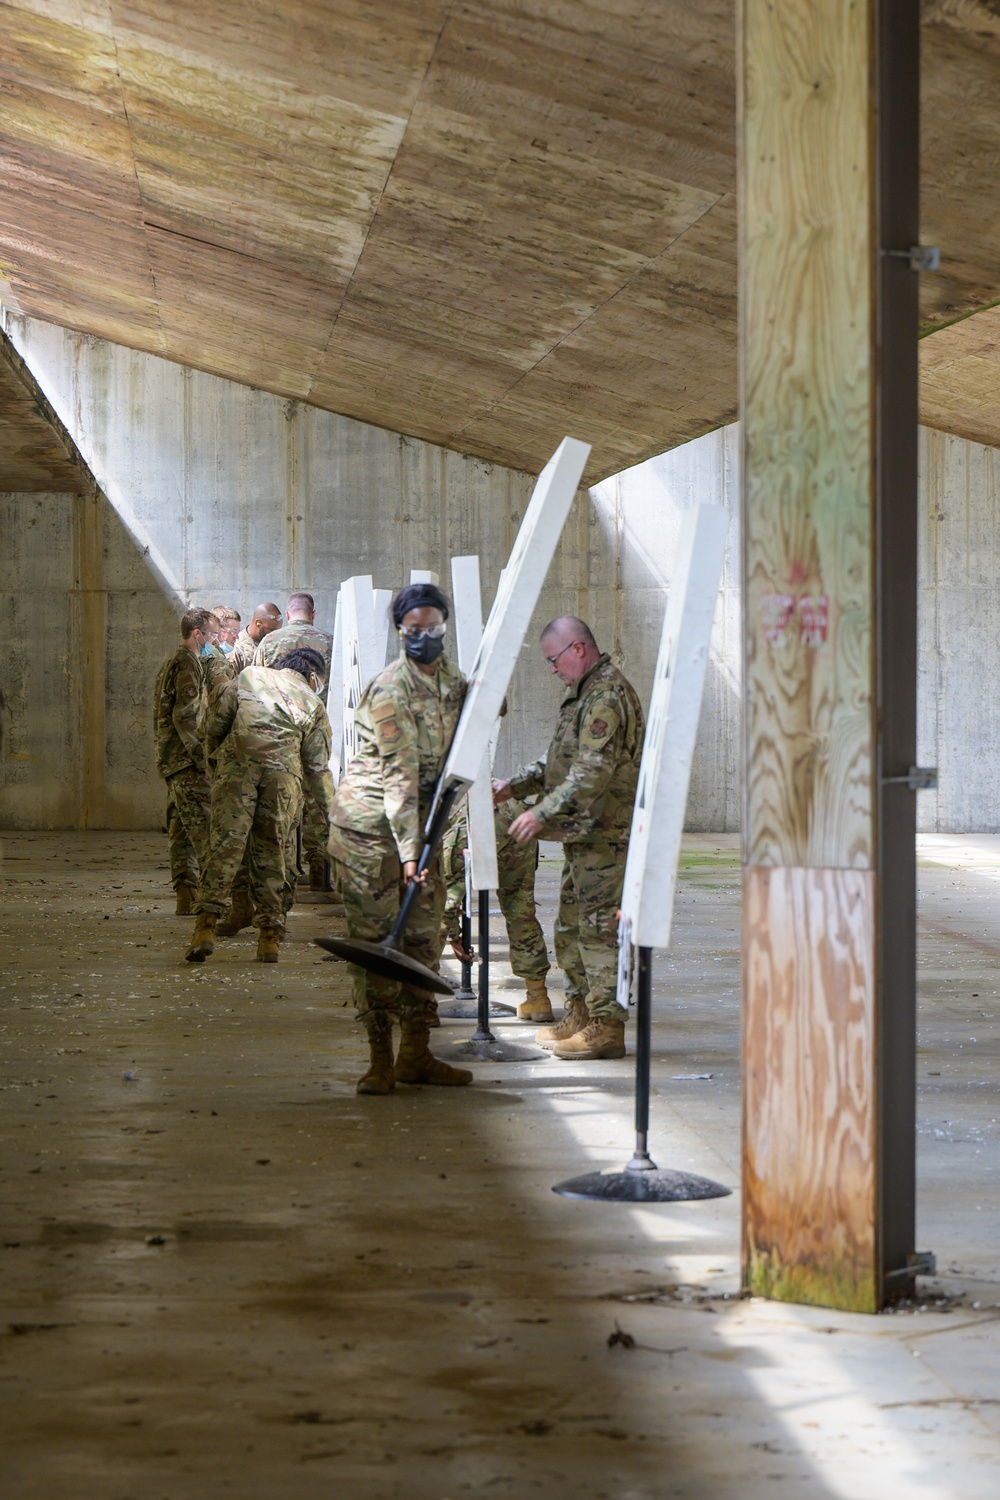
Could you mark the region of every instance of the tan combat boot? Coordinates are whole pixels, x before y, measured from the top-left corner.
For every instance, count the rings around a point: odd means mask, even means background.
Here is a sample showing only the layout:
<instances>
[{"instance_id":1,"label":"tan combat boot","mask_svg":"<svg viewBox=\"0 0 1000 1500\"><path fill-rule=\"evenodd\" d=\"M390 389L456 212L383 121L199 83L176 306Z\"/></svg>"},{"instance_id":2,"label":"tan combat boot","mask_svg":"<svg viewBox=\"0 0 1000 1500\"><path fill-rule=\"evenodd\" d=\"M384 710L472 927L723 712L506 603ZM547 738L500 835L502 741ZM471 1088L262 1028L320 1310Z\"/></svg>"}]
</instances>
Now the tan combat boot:
<instances>
[{"instance_id":1,"label":"tan combat boot","mask_svg":"<svg viewBox=\"0 0 1000 1500\"><path fill-rule=\"evenodd\" d=\"M211 955L214 950L214 933L217 921L217 913L199 913L196 917L196 923L191 945L185 956L187 961L196 962L203 962L205 958Z\"/></svg>"},{"instance_id":2,"label":"tan combat boot","mask_svg":"<svg viewBox=\"0 0 1000 1500\"><path fill-rule=\"evenodd\" d=\"M525 984L528 998L517 1007L517 1015L519 1019L531 1022L552 1022L554 1018L544 978L538 979L527 978Z\"/></svg>"},{"instance_id":3,"label":"tan combat boot","mask_svg":"<svg viewBox=\"0 0 1000 1500\"><path fill-rule=\"evenodd\" d=\"M395 1078L397 1082L416 1084L428 1084L446 1086L458 1086L472 1083L473 1074L468 1070L455 1068L433 1057L428 1048L429 1028L425 1019L403 1017L401 1021L401 1042L395 1065Z\"/></svg>"},{"instance_id":4,"label":"tan combat boot","mask_svg":"<svg viewBox=\"0 0 1000 1500\"><path fill-rule=\"evenodd\" d=\"M357 1083L358 1094L384 1095L394 1090L395 1082L392 1036L392 1017L384 1012L369 1012L364 1021L368 1037L369 1051L369 1069Z\"/></svg>"},{"instance_id":5,"label":"tan combat boot","mask_svg":"<svg viewBox=\"0 0 1000 1500\"><path fill-rule=\"evenodd\" d=\"M553 1026L541 1028L535 1035L535 1041L541 1046L552 1051L555 1046L567 1040L586 1027L589 1018L584 999L574 997L568 1001L565 1012L561 1020Z\"/></svg>"},{"instance_id":6,"label":"tan combat boot","mask_svg":"<svg viewBox=\"0 0 1000 1500\"><path fill-rule=\"evenodd\" d=\"M195 888L185 883L179 883L175 889L176 897L175 915L182 916L188 916L192 912L195 894Z\"/></svg>"},{"instance_id":7,"label":"tan combat boot","mask_svg":"<svg viewBox=\"0 0 1000 1500\"><path fill-rule=\"evenodd\" d=\"M220 937L232 936L251 925L254 917L254 907L247 892L243 891L234 897L226 914L217 924L216 935Z\"/></svg>"},{"instance_id":8,"label":"tan combat boot","mask_svg":"<svg viewBox=\"0 0 1000 1500\"><path fill-rule=\"evenodd\" d=\"M258 942L256 961L267 963L277 963L279 956L279 947L284 935L283 929L275 926L266 926L262 925L259 929Z\"/></svg>"},{"instance_id":9,"label":"tan combat boot","mask_svg":"<svg viewBox=\"0 0 1000 1500\"><path fill-rule=\"evenodd\" d=\"M314 891L323 891L327 888L326 879L326 863L323 857L315 857L309 860L309 890Z\"/></svg>"},{"instance_id":10,"label":"tan combat boot","mask_svg":"<svg viewBox=\"0 0 1000 1500\"><path fill-rule=\"evenodd\" d=\"M626 1052L624 1037L624 1022L610 1017L598 1016L590 1019L585 1027L566 1040L558 1043L551 1048L553 1056L565 1060L611 1059L624 1057Z\"/></svg>"}]
</instances>

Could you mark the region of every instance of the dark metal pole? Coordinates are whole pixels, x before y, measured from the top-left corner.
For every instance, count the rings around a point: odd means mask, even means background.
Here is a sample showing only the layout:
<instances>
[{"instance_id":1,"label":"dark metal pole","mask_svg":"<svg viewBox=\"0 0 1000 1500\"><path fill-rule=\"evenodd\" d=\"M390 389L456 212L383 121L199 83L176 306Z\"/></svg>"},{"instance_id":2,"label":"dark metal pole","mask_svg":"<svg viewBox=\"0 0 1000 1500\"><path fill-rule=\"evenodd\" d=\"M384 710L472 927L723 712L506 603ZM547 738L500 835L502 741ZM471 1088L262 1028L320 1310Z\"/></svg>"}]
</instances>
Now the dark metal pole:
<instances>
[{"instance_id":1,"label":"dark metal pole","mask_svg":"<svg viewBox=\"0 0 1000 1500\"><path fill-rule=\"evenodd\" d=\"M635 1153L625 1169L629 1171L647 1171L656 1169L648 1153L649 1104L650 1100L652 980L652 950L648 947L638 947L637 955L635 1118L636 1138Z\"/></svg>"},{"instance_id":2,"label":"dark metal pole","mask_svg":"<svg viewBox=\"0 0 1000 1500\"><path fill-rule=\"evenodd\" d=\"M472 933L471 917L467 908L468 904L468 895L461 913L461 943L463 951L467 953L471 953ZM473 993L471 985L472 979L472 960L461 960L461 984L459 996L463 998L470 997Z\"/></svg>"},{"instance_id":3,"label":"dark metal pole","mask_svg":"<svg viewBox=\"0 0 1000 1500\"><path fill-rule=\"evenodd\" d=\"M489 906L490 894L488 890L478 892L479 946L478 1009L477 1018L477 1029L472 1038L472 1042L494 1042L495 1038L489 1029L489 923L490 913Z\"/></svg>"},{"instance_id":4,"label":"dark metal pole","mask_svg":"<svg viewBox=\"0 0 1000 1500\"><path fill-rule=\"evenodd\" d=\"M879 899L877 936L878 1182L879 1197L877 1267L880 1298L913 1289L910 1259L915 1243L916 950L915 789L904 781L916 758L917 625L917 476L919 273L905 253L919 242L919 104L920 14L912 0L879 0L876 134L878 263L877 274L876 477L876 582L878 735L877 858Z\"/></svg>"}]
</instances>

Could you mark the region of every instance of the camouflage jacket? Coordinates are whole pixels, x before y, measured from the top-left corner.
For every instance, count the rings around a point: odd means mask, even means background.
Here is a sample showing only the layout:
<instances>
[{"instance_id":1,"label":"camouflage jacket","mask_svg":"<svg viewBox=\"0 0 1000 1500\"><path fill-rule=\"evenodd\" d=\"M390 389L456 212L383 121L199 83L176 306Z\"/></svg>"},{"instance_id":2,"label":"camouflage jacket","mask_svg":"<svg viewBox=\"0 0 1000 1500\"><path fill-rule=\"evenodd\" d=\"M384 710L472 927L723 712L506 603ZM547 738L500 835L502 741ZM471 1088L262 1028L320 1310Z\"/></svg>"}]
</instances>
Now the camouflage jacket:
<instances>
[{"instance_id":1,"label":"camouflage jacket","mask_svg":"<svg viewBox=\"0 0 1000 1500\"><path fill-rule=\"evenodd\" d=\"M234 644L233 650L228 659L234 675L238 676L241 671L253 661L257 648L257 644L249 634L245 627L240 631Z\"/></svg>"},{"instance_id":2,"label":"camouflage jacket","mask_svg":"<svg viewBox=\"0 0 1000 1500\"><path fill-rule=\"evenodd\" d=\"M511 792L517 797L538 796L534 811L544 826L543 835L571 843L598 837L613 843L627 843L629 833L644 735L644 714L633 687L604 653L588 674L565 693L554 737L545 756L535 764L520 770L511 778Z\"/></svg>"},{"instance_id":3,"label":"camouflage jacket","mask_svg":"<svg viewBox=\"0 0 1000 1500\"><path fill-rule=\"evenodd\" d=\"M317 651L323 656L325 667L325 679L328 687L332 652L332 637L306 621L299 620L290 623L264 637L255 649L253 656L253 666L270 667L278 659L289 651L302 647L308 647ZM326 691L322 699L326 703Z\"/></svg>"},{"instance_id":4,"label":"camouflage jacket","mask_svg":"<svg viewBox=\"0 0 1000 1500\"><path fill-rule=\"evenodd\" d=\"M332 734L324 705L297 672L251 666L222 686L208 715L205 734L210 751L217 751L220 772L228 761L248 761L291 772L302 780L329 817L332 809L334 790L328 767Z\"/></svg>"},{"instance_id":5,"label":"camouflage jacket","mask_svg":"<svg viewBox=\"0 0 1000 1500\"><path fill-rule=\"evenodd\" d=\"M436 786L462 709L467 686L464 676L446 657L440 657L435 674L425 674L402 654L368 683L354 715L355 753L337 789L332 822L340 826L394 840L401 862L418 859L423 845L423 830Z\"/></svg>"},{"instance_id":6,"label":"camouflage jacket","mask_svg":"<svg viewBox=\"0 0 1000 1500\"><path fill-rule=\"evenodd\" d=\"M154 691L154 730L157 769L165 779L190 767L203 771L206 766L206 756L202 733L207 703L205 680L201 659L182 644L161 668Z\"/></svg>"}]
</instances>

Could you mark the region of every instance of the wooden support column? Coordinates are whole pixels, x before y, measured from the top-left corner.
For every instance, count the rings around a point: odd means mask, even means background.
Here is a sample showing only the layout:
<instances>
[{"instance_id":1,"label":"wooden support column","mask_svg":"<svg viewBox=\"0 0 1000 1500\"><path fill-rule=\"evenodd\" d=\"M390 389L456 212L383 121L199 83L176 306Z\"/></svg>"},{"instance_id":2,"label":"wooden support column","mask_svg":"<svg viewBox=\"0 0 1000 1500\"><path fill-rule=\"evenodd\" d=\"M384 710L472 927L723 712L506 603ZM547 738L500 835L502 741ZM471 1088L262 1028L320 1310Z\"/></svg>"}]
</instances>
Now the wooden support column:
<instances>
[{"instance_id":1,"label":"wooden support column","mask_svg":"<svg viewBox=\"0 0 1000 1500\"><path fill-rule=\"evenodd\" d=\"M898 0L742 0L740 48L741 352L744 525L745 721L743 979L743 1278L750 1291L776 1298L873 1312L912 1278L914 1143L914 792L891 777L906 775L915 758L917 274L905 254L917 242L918 6Z\"/></svg>"}]
</instances>

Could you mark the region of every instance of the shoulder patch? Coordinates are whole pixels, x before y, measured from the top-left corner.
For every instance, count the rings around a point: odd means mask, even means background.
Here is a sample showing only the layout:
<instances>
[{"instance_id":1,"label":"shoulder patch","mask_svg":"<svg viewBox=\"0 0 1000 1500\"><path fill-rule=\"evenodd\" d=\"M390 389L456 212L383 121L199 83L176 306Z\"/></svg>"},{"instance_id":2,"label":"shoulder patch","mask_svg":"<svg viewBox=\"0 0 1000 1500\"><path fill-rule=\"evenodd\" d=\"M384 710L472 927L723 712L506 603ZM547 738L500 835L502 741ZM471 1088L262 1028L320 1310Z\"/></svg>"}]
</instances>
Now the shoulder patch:
<instances>
[{"instance_id":1,"label":"shoulder patch","mask_svg":"<svg viewBox=\"0 0 1000 1500\"><path fill-rule=\"evenodd\" d=\"M396 705L391 695L379 693L373 696L370 707L373 720L377 725L389 719L393 719L396 712Z\"/></svg>"},{"instance_id":2,"label":"shoulder patch","mask_svg":"<svg viewBox=\"0 0 1000 1500\"><path fill-rule=\"evenodd\" d=\"M376 734L379 742L386 745L394 743L400 737L400 732L397 720L391 716L379 718L376 722Z\"/></svg>"}]
</instances>

